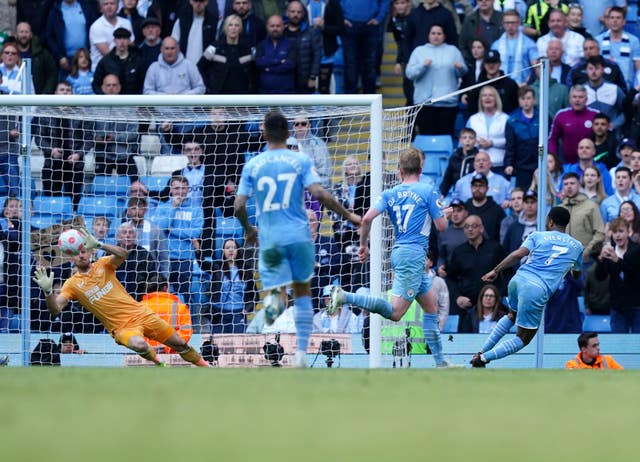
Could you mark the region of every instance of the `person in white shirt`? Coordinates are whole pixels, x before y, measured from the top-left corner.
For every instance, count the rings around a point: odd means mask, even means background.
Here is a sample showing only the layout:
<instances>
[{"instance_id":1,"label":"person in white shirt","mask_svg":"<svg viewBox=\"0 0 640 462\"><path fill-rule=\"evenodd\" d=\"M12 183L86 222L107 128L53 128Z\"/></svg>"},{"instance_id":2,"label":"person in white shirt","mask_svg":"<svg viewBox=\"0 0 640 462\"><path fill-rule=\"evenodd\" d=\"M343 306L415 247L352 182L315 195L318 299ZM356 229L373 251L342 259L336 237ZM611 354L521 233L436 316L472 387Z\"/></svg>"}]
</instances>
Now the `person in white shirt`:
<instances>
[{"instance_id":1,"label":"person in white shirt","mask_svg":"<svg viewBox=\"0 0 640 462\"><path fill-rule=\"evenodd\" d=\"M100 0L100 7L102 14L91 26L89 30L90 51L92 67L92 71L95 71L98 63L115 45L113 33L116 29L121 27L130 31L132 35L132 41L136 41L131 23L128 19L117 16L118 4L117 0Z\"/></svg>"}]
</instances>

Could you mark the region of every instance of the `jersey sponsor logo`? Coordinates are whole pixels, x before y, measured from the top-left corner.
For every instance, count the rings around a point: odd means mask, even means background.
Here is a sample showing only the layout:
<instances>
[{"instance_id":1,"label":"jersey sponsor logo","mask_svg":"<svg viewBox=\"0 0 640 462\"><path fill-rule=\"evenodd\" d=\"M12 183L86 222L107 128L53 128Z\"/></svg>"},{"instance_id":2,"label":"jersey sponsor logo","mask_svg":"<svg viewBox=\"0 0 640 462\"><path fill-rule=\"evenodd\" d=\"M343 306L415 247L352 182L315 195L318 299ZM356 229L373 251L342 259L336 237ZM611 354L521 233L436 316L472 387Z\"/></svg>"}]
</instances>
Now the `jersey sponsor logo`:
<instances>
[{"instance_id":1,"label":"jersey sponsor logo","mask_svg":"<svg viewBox=\"0 0 640 462\"><path fill-rule=\"evenodd\" d=\"M105 295L109 293L113 287L113 283L109 280L105 286L101 288L96 285L84 293L87 298L88 298L89 302L93 304L101 299Z\"/></svg>"}]
</instances>

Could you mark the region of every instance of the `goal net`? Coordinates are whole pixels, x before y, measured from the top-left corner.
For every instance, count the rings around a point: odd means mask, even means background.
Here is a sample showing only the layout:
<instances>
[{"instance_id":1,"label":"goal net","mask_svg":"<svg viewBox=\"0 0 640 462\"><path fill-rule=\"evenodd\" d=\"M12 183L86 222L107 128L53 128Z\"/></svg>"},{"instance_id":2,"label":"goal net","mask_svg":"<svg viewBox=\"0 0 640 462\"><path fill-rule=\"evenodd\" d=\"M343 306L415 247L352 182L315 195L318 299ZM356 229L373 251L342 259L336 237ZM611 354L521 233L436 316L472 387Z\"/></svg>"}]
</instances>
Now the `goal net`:
<instances>
[{"instance_id":1,"label":"goal net","mask_svg":"<svg viewBox=\"0 0 640 462\"><path fill-rule=\"evenodd\" d=\"M17 364L56 354L31 354L46 340L57 348L62 342L61 362L76 365L119 365L136 362L125 349L114 344L95 317L74 301L59 316L50 316L39 288L29 281L37 264L48 268L54 273L54 292L75 271L56 244L61 230L85 225L99 240L125 247L130 254L115 274L131 296L157 310L198 349L213 335L221 366L270 365L262 347L279 333L286 355L278 360L285 365L293 352L295 327L290 309L271 326L264 325L262 288L256 262L256 248L245 244L241 227L233 215L233 200L243 164L266 147L259 128L266 111L278 107L290 121L290 148L310 155L323 184L346 206L362 216L368 208L372 197L397 181L398 154L409 145L415 116L415 107L382 111L380 95L344 97L123 97L6 96L0 109L0 128L11 136L1 145L0 200L3 205L0 235L2 246L0 254L2 298L0 317L0 354ZM309 196L305 200L316 245L316 271L311 282L315 314L313 335L308 354L320 351L324 339L340 338L341 353L361 352L359 365L380 366L380 319L371 320L371 362L363 352L362 331L368 314L356 309L346 310L336 319L323 314L328 287L338 283L351 292L366 287L376 294L389 290L391 279L389 260L392 232L389 223L380 219L372 234L370 263L362 264L357 259L358 231ZM250 219L255 222L255 205L249 201ZM69 350L86 351L83 355L64 352Z\"/></svg>"}]
</instances>

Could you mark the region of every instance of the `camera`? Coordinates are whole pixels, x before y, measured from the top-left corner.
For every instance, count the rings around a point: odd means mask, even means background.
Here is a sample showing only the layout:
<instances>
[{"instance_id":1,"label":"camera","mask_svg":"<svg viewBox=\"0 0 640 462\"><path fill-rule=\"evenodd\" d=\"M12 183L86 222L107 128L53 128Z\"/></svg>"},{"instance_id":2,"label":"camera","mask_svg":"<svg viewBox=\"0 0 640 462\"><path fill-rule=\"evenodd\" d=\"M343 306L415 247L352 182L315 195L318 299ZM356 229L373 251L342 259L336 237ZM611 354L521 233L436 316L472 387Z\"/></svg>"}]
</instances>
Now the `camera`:
<instances>
[{"instance_id":1,"label":"camera","mask_svg":"<svg viewBox=\"0 0 640 462\"><path fill-rule=\"evenodd\" d=\"M272 367L281 367L280 362L284 356L285 352L284 349L280 343L280 334L278 333L275 337L275 343L268 342L263 345L264 358L270 361Z\"/></svg>"},{"instance_id":2,"label":"camera","mask_svg":"<svg viewBox=\"0 0 640 462\"><path fill-rule=\"evenodd\" d=\"M329 340L322 340L320 347L320 352L327 357L326 362L327 367L330 368L333 366L335 356L339 358L341 345L336 339L331 339Z\"/></svg>"},{"instance_id":3,"label":"camera","mask_svg":"<svg viewBox=\"0 0 640 462\"><path fill-rule=\"evenodd\" d=\"M220 354L219 352L219 348L214 342L212 335L210 338L204 341L201 347L201 356L208 362L213 365L216 365Z\"/></svg>"},{"instance_id":4,"label":"camera","mask_svg":"<svg viewBox=\"0 0 640 462\"><path fill-rule=\"evenodd\" d=\"M403 360L407 359L406 360L406 364L408 368L411 367L411 355L412 345L410 339L411 330L408 327L405 331L405 337L397 339L394 343L392 352L393 358L393 368L396 368L396 360L399 364L399 367L403 367Z\"/></svg>"}]
</instances>

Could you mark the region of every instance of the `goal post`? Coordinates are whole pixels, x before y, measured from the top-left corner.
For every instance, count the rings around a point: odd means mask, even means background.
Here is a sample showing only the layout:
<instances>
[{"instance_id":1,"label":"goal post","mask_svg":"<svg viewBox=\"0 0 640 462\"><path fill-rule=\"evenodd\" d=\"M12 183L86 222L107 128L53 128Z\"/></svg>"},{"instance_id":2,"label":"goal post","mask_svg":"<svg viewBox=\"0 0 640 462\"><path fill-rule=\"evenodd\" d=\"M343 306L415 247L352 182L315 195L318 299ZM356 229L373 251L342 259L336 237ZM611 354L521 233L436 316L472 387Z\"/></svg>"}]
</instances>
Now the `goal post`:
<instances>
[{"instance_id":1,"label":"goal post","mask_svg":"<svg viewBox=\"0 0 640 462\"><path fill-rule=\"evenodd\" d=\"M21 203L23 214L21 263L47 258L56 264L62 261L53 241L45 232L81 217L89 224L104 211L113 219L109 229L109 242L115 242L115 232L122 220L126 222L128 193L119 188L128 188L128 182L123 183L106 160L107 174L113 183L98 192L98 159L106 142L100 131L105 124L116 132L109 135L117 138L124 151L135 145L128 153L135 154L139 180L159 181L185 165L175 161L185 157L178 147L192 139L183 132L173 137L183 141L174 144L162 130L163 120L170 119L174 127L191 124L199 126L208 121L210 109L224 108L225 123L244 127L241 136L255 137L260 121L269 109L280 108L291 123L298 117L306 117L310 123L312 132L327 148L330 158L330 189L344 177L343 162L349 156L361 163L362 175L370 175L370 194L363 201L367 205L396 180L398 154L410 144L416 108L382 109L382 95L262 95L240 96L166 95L65 96L53 95L6 95L0 103L0 116L13 117L20 122ZM55 193L43 191L43 180L49 185L61 178L62 172L48 172L55 178L45 178L47 157L61 142L65 147L60 150L82 150L84 167L79 199L73 199L73 210L49 210L51 216L47 216L45 197L57 197ZM376 220L372 229L370 265L362 267L357 284L367 285L376 296L388 289L391 281L389 260L391 228L384 220ZM20 307L21 362L27 366L36 339L42 337L43 332L31 329L38 321L31 318L34 291L31 264L20 264ZM204 275L185 297L193 304L210 311L214 304L211 281ZM381 320L376 314L370 318L370 344L369 367L381 367ZM203 212L204 224L233 224L233 219L220 213L220 205ZM215 263L220 260L222 239L228 234L216 228L211 237L217 255L210 258ZM320 210L320 235L333 235L331 215ZM201 312L192 312L195 333L207 333L199 323ZM88 209L90 203L94 207L105 207L102 198L108 203L113 199L115 210ZM67 121L53 130L47 125L58 119ZM179 272L180 265L170 268L169 280ZM153 171L154 166L166 160L170 166ZM339 282L341 274L332 273L329 282ZM70 196L71 183L63 187L65 196ZM45 332L55 339L61 332L49 330ZM299 141L296 147L304 152L306 143ZM242 240L235 229L228 236ZM254 154L259 140L251 139ZM74 312L84 323L89 318ZM252 154L243 152L241 163ZM337 261L344 260L346 245ZM256 291L261 290L258 276ZM146 185L148 190L158 186ZM205 272L198 264L197 271ZM120 178L128 176L120 172Z\"/></svg>"}]
</instances>

